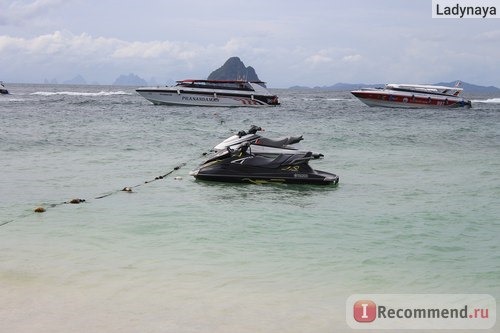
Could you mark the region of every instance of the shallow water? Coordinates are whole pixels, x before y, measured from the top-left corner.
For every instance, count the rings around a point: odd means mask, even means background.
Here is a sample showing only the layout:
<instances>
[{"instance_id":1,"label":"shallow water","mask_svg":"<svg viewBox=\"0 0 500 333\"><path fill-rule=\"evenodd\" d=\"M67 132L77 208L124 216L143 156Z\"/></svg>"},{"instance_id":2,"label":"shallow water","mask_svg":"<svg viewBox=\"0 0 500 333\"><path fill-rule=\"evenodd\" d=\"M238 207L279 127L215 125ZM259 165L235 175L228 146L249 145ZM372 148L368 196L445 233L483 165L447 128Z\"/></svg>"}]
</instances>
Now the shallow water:
<instances>
[{"instance_id":1,"label":"shallow water","mask_svg":"<svg viewBox=\"0 0 500 333\"><path fill-rule=\"evenodd\" d=\"M283 106L269 109L180 107L153 106L128 87L41 85L16 85L8 88L13 94L0 97L0 187L0 270L0 305L3 331L27 332L350 332L345 320L345 302L349 295L363 293L485 293L500 299L500 104L498 96L473 96L473 109L453 110L408 110L369 108L347 93L277 90ZM239 129L247 129L252 123L266 128L266 136L304 135L302 146L324 154L324 159L311 162L313 167L340 175L339 187L272 185L243 185L197 182L188 173L204 160L201 154ZM178 167L182 167L162 180L145 183ZM87 200L80 205L62 204L75 197ZM42 215L31 212L37 205L48 208ZM133 194L119 191L126 186L135 186Z\"/></svg>"}]
</instances>

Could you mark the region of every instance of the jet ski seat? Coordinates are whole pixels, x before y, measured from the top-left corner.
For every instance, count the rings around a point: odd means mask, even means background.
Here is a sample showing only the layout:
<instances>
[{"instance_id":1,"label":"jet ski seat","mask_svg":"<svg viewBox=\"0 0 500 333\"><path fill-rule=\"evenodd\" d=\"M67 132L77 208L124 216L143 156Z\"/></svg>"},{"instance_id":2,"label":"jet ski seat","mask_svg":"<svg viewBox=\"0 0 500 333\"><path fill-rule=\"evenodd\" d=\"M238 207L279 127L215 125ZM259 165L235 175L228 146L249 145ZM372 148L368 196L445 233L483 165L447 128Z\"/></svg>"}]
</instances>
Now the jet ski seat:
<instances>
[{"instance_id":1,"label":"jet ski seat","mask_svg":"<svg viewBox=\"0 0 500 333\"><path fill-rule=\"evenodd\" d=\"M258 155L253 155L253 157L251 158L244 159L241 163L242 165L259 167L270 168L276 168L289 159L289 158L294 155L285 154L281 154L274 158Z\"/></svg>"},{"instance_id":2,"label":"jet ski seat","mask_svg":"<svg viewBox=\"0 0 500 333\"><path fill-rule=\"evenodd\" d=\"M303 138L303 136L296 137L290 136L292 137L286 137L282 139L271 139L263 137L260 138L256 140L254 144L258 145L276 147L280 148L282 147L300 142Z\"/></svg>"},{"instance_id":3,"label":"jet ski seat","mask_svg":"<svg viewBox=\"0 0 500 333\"><path fill-rule=\"evenodd\" d=\"M283 165L296 165L304 162L309 160L313 157L311 152L307 152L306 154L281 154L274 158L259 155L255 155L251 158L244 159L240 164L248 166L253 166L273 169L278 168Z\"/></svg>"}]
</instances>

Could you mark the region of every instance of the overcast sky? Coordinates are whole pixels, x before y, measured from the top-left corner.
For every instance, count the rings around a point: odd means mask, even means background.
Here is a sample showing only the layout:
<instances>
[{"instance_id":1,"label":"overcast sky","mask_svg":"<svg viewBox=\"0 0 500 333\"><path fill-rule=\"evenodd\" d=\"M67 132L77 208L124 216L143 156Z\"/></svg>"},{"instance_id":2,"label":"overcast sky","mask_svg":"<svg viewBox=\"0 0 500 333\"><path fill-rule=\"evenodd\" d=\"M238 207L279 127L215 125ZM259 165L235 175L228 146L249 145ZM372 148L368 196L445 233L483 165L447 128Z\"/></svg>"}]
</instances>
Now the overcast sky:
<instances>
[{"instance_id":1,"label":"overcast sky","mask_svg":"<svg viewBox=\"0 0 500 333\"><path fill-rule=\"evenodd\" d=\"M284 88L295 85L312 86L331 85L338 82L357 83L385 83L389 82L430 83L460 79L475 84L500 86L500 19L433 19L431 0L183 0L145 0L141 1L117 0L0 0L0 80L7 82L24 82L41 83L46 79L61 82L80 74L89 82L110 84L121 74L133 73L149 81L153 77L158 83L187 78L205 78L231 56L238 56L248 66L253 66L261 79L267 82L269 87Z\"/></svg>"}]
</instances>

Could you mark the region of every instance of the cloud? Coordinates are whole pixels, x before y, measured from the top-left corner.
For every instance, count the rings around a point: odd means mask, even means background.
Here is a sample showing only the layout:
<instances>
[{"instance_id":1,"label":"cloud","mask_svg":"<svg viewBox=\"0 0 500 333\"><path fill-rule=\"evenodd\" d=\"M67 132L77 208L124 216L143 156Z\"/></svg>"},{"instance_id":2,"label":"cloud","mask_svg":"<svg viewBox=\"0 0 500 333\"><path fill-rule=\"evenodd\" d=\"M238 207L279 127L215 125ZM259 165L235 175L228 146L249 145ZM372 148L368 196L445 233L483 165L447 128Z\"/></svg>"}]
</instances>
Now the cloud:
<instances>
[{"instance_id":1,"label":"cloud","mask_svg":"<svg viewBox=\"0 0 500 333\"><path fill-rule=\"evenodd\" d=\"M500 43L500 30L490 30L492 31L487 31L479 34L474 37L474 40L482 42L488 42Z\"/></svg>"},{"instance_id":2,"label":"cloud","mask_svg":"<svg viewBox=\"0 0 500 333\"><path fill-rule=\"evenodd\" d=\"M158 41L146 42L130 42L113 38L98 37L96 38L84 33L77 35L72 34L68 32L55 31L54 33L42 35L32 38L16 38L8 36L0 36L0 55L6 58L9 54L24 55L29 55L37 57L50 56L70 59L74 58L83 60L86 57L105 57L111 59L124 59L128 58L145 59L155 59L167 57L174 58L180 60L188 60L193 58L201 51L202 47L196 44L181 42Z\"/></svg>"},{"instance_id":3,"label":"cloud","mask_svg":"<svg viewBox=\"0 0 500 333\"><path fill-rule=\"evenodd\" d=\"M351 49L331 48L320 50L311 55L308 55L305 60L305 63L314 67L317 66L327 66L325 65L334 66L343 66L342 63L351 63L358 62L362 60L362 56Z\"/></svg>"},{"instance_id":4,"label":"cloud","mask_svg":"<svg viewBox=\"0 0 500 333\"><path fill-rule=\"evenodd\" d=\"M66 4L71 1L61 0L36 0L28 3L24 3L20 1L14 1L8 7L6 4L7 0L0 3L0 25L21 25L27 22L31 23L35 19L44 19L43 17L47 12Z\"/></svg>"},{"instance_id":5,"label":"cloud","mask_svg":"<svg viewBox=\"0 0 500 333\"><path fill-rule=\"evenodd\" d=\"M311 55L305 59L305 62L311 65L315 66L322 65L326 63L330 63L334 60L329 56L328 57L327 52L321 51L317 53L312 55Z\"/></svg>"},{"instance_id":6,"label":"cloud","mask_svg":"<svg viewBox=\"0 0 500 333\"><path fill-rule=\"evenodd\" d=\"M119 41L111 55L114 58L128 58L151 59L169 57L181 60L190 60L196 57L203 48L193 43L163 41L141 42L129 42Z\"/></svg>"},{"instance_id":7,"label":"cloud","mask_svg":"<svg viewBox=\"0 0 500 333\"><path fill-rule=\"evenodd\" d=\"M32 38L16 38L8 36L0 36L0 55L4 58L30 56L37 58L45 57L47 56L65 58L78 58L82 59L88 55L94 55L103 54L106 50L113 46L116 42L111 39L97 38L93 38L85 33L78 35L56 31L55 33L42 35Z\"/></svg>"},{"instance_id":8,"label":"cloud","mask_svg":"<svg viewBox=\"0 0 500 333\"><path fill-rule=\"evenodd\" d=\"M347 55L342 58L343 61L348 62L357 62L361 60L362 58L363 57L359 54L350 54L352 55Z\"/></svg>"}]
</instances>

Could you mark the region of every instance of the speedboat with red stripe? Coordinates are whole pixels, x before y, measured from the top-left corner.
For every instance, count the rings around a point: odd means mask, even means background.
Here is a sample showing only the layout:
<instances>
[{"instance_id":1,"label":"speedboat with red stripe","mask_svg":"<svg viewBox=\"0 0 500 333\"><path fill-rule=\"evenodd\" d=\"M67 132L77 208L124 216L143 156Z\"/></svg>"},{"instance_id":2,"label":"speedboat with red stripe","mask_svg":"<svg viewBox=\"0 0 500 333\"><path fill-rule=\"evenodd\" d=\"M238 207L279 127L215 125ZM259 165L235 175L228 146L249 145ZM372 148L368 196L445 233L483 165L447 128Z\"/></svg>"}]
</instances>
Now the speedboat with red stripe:
<instances>
[{"instance_id":1,"label":"speedboat with red stripe","mask_svg":"<svg viewBox=\"0 0 500 333\"><path fill-rule=\"evenodd\" d=\"M456 86L452 87L432 85L404 84L386 84L384 88L367 88L351 91L351 93L368 106L400 108L444 108L471 107L471 101L458 96L462 93L463 89L459 87L460 81Z\"/></svg>"},{"instance_id":2,"label":"speedboat with red stripe","mask_svg":"<svg viewBox=\"0 0 500 333\"><path fill-rule=\"evenodd\" d=\"M189 79L178 81L175 86L157 87L144 87L136 89L136 92L146 99L154 104L202 106L237 107L241 106L248 107L257 107L276 106L280 104L277 96L268 91L264 82L260 81L228 80L195 80Z\"/></svg>"}]
</instances>

